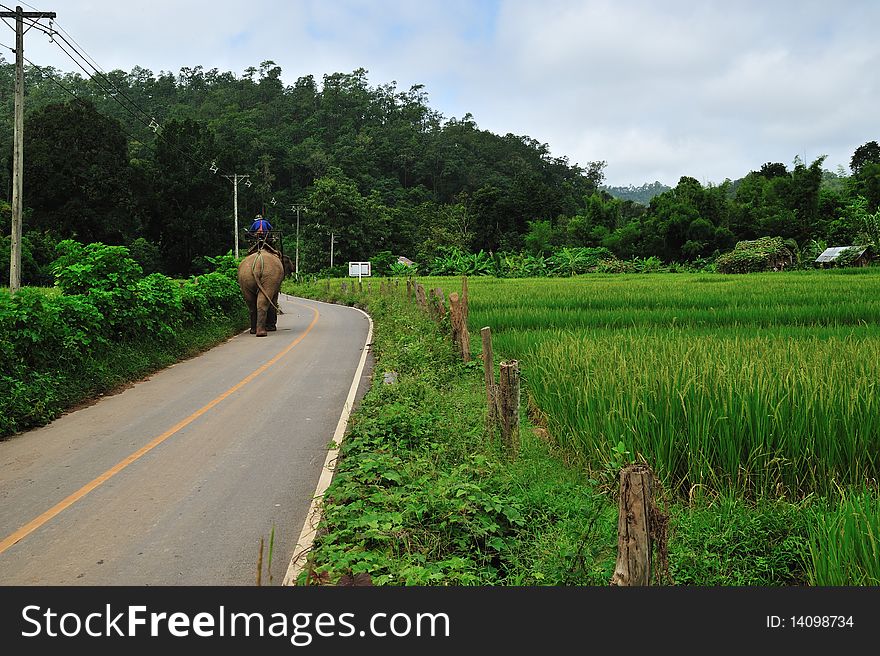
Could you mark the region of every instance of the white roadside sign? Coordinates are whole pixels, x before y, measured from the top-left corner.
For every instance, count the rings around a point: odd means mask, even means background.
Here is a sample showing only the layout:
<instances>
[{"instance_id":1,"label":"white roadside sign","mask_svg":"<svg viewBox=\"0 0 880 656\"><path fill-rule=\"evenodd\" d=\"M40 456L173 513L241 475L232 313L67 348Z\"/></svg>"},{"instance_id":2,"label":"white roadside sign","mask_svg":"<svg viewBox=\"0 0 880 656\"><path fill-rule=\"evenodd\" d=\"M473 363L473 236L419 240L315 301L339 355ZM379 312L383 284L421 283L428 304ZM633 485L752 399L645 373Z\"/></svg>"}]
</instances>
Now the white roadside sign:
<instances>
[{"instance_id":1,"label":"white roadside sign","mask_svg":"<svg viewBox=\"0 0 880 656\"><path fill-rule=\"evenodd\" d=\"M349 262L349 277L371 277L371 266L369 261L365 262Z\"/></svg>"}]
</instances>

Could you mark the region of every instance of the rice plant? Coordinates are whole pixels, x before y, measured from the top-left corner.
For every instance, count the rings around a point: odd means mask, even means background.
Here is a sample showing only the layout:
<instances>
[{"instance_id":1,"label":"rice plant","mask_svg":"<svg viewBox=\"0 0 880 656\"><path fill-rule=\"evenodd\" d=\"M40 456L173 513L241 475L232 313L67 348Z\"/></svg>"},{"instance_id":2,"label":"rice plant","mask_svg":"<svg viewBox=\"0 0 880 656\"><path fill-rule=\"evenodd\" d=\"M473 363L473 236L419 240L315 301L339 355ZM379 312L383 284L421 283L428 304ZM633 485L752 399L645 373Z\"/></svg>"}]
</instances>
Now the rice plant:
<instances>
[{"instance_id":1,"label":"rice plant","mask_svg":"<svg viewBox=\"0 0 880 656\"><path fill-rule=\"evenodd\" d=\"M620 449L651 464L669 487L681 494L735 490L749 496L801 498L880 478L880 408L875 393L880 374L880 272L870 269L858 272L824 271L732 276L697 274L586 275L569 279L512 279L474 278L469 282L471 334L490 325L498 356L519 359L525 388L545 416L555 441L597 473L605 472ZM455 291L461 280L437 278L428 284Z\"/></svg>"},{"instance_id":2,"label":"rice plant","mask_svg":"<svg viewBox=\"0 0 880 656\"><path fill-rule=\"evenodd\" d=\"M868 488L843 494L840 504L817 511L811 530L807 569L811 584L819 586L880 586L880 498Z\"/></svg>"}]
</instances>

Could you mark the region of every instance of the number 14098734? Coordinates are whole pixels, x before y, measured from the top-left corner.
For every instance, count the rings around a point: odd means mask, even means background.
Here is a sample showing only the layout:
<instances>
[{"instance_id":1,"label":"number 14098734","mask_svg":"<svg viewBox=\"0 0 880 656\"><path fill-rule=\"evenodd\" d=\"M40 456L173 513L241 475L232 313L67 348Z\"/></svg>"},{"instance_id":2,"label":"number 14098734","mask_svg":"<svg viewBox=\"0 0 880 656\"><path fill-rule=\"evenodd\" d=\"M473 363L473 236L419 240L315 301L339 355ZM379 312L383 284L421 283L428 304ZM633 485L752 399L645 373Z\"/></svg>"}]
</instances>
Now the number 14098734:
<instances>
[{"instance_id":1,"label":"number 14098734","mask_svg":"<svg viewBox=\"0 0 880 656\"><path fill-rule=\"evenodd\" d=\"M766 619L766 624L767 628L793 628L797 629L824 628L854 628L854 621L852 616L838 615L797 615L785 617L774 615L768 615Z\"/></svg>"}]
</instances>

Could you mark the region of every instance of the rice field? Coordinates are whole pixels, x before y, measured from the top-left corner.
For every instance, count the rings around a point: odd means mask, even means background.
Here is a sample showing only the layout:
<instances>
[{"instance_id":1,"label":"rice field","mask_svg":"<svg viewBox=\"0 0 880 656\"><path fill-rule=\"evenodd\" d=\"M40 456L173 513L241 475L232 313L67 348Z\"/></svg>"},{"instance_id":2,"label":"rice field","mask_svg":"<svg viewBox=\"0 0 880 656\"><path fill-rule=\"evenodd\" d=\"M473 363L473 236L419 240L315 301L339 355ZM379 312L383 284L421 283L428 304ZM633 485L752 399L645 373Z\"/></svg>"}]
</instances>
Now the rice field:
<instances>
[{"instance_id":1,"label":"rice field","mask_svg":"<svg viewBox=\"0 0 880 656\"><path fill-rule=\"evenodd\" d=\"M469 327L478 353L480 327L491 326L496 357L519 360L524 389L545 419L551 438L597 475L611 471L621 458L649 463L669 491L690 496L731 491L751 498L766 497L796 499L836 493L847 486L877 485L880 460L880 269L862 269L737 275L703 274L591 275L562 279L513 279L469 278ZM419 281L427 288L461 291L460 278L427 278Z\"/></svg>"}]
</instances>

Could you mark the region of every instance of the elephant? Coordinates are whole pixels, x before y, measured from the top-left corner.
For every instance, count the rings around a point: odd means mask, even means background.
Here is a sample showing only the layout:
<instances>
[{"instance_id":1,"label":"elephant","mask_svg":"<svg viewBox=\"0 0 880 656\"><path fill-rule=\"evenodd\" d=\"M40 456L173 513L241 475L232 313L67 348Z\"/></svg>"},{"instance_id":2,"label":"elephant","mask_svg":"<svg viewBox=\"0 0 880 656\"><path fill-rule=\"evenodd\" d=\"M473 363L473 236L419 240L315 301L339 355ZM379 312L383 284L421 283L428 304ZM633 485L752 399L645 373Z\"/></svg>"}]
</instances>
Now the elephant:
<instances>
[{"instance_id":1,"label":"elephant","mask_svg":"<svg viewBox=\"0 0 880 656\"><path fill-rule=\"evenodd\" d=\"M277 314L281 312L278 303L280 289L283 279L295 270L289 257L280 255L275 249L265 246L247 255L240 263L238 269L238 283L249 311L250 321L250 333L260 337L267 336L268 331L276 331Z\"/></svg>"}]
</instances>

